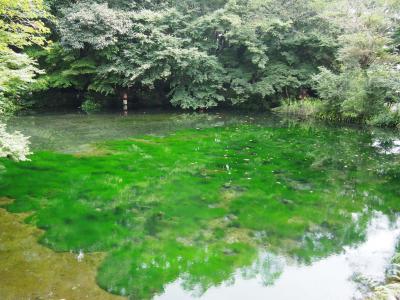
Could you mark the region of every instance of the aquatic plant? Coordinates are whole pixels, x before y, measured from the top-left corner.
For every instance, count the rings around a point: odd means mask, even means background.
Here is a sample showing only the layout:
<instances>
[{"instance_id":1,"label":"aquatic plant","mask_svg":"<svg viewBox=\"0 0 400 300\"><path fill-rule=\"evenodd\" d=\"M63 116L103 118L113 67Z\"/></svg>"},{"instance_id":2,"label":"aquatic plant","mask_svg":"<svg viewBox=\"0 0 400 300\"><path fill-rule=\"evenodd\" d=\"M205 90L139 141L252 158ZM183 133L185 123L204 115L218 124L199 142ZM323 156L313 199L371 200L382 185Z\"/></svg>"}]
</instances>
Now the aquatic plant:
<instances>
[{"instance_id":1,"label":"aquatic plant","mask_svg":"<svg viewBox=\"0 0 400 300\"><path fill-rule=\"evenodd\" d=\"M325 130L294 126L290 128L272 128L253 125L235 126L185 130L162 136L144 136L95 144L84 152L72 154L39 151L31 156L31 161L18 163L3 160L6 169L0 182L0 195L16 200L5 207L12 212L33 212L27 221L45 230L39 241L57 251L91 252L103 251L108 253L99 270L97 278L99 285L110 292L129 296L133 299L148 299L163 292L166 285L180 278L184 287L202 292L232 278L236 271L251 266L262 248L272 253L285 254L302 263L308 263L336 252L341 252L344 246L363 241L370 212L364 206L387 212L397 209L398 186L387 173L383 179L378 170L387 157L361 141L371 138L366 134L354 140L352 130ZM279 274L264 280L271 283ZM359 214L357 220L352 219L355 212Z\"/></svg>"}]
</instances>

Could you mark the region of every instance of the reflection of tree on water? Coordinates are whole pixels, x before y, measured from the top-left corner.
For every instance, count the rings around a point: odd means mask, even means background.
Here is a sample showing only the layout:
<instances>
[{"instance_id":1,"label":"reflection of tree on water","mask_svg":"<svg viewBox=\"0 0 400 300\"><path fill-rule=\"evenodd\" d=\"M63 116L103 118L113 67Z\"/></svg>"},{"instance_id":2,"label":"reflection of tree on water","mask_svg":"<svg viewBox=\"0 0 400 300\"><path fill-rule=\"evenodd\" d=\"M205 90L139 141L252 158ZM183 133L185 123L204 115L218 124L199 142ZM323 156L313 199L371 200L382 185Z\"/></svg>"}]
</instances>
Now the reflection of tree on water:
<instances>
[{"instance_id":1,"label":"reflection of tree on water","mask_svg":"<svg viewBox=\"0 0 400 300\"><path fill-rule=\"evenodd\" d=\"M239 273L243 279L247 280L252 279L258 276L260 276L263 286L269 286L274 284L275 282L281 275L284 270L285 262L283 257L277 255L272 253L263 253L258 256L255 260L251 266L243 268Z\"/></svg>"},{"instance_id":2,"label":"reflection of tree on water","mask_svg":"<svg viewBox=\"0 0 400 300\"><path fill-rule=\"evenodd\" d=\"M374 130L372 134L372 141L371 146L375 148L379 153L383 154L396 156L400 154L400 139L397 131L390 131Z\"/></svg>"}]
</instances>

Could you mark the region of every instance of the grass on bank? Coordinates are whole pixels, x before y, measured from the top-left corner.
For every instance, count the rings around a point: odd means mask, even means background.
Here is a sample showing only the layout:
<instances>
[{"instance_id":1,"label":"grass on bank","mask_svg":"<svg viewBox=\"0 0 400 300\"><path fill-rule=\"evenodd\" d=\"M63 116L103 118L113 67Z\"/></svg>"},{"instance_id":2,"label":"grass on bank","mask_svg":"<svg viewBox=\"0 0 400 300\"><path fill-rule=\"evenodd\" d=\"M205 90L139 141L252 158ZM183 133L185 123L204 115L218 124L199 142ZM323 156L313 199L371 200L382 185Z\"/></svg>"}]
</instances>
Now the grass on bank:
<instances>
[{"instance_id":1,"label":"grass on bank","mask_svg":"<svg viewBox=\"0 0 400 300\"><path fill-rule=\"evenodd\" d=\"M322 118L324 109L323 108L324 104L322 100L313 99L308 97L307 99L301 100L290 99L286 99L282 101L281 106L273 109L275 112L290 115L301 117L307 117Z\"/></svg>"}]
</instances>

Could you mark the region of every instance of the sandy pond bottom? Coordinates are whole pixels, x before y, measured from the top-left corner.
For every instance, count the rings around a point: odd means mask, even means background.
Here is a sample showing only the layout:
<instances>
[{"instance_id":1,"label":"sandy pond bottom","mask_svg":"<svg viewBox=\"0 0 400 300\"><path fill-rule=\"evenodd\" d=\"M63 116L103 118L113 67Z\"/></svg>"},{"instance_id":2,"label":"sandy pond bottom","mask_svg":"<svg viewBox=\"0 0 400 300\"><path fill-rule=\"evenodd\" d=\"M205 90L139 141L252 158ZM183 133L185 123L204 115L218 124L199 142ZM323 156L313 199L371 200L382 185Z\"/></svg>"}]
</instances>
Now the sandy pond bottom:
<instances>
[{"instance_id":1,"label":"sandy pond bottom","mask_svg":"<svg viewBox=\"0 0 400 300\"><path fill-rule=\"evenodd\" d=\"M0 270L0 299L5 300L77 299L99 299L110 300L123 298L109 294L98 286L95 280L97 268L104 256L101 252L85 255L84 259L79 261L76 255L71 253L57 253L39 244L36 240L43 232L33 226L22 223L27 214L11 214L0 208L0 255L1 259Z\"/></svg>"}]
</instances>

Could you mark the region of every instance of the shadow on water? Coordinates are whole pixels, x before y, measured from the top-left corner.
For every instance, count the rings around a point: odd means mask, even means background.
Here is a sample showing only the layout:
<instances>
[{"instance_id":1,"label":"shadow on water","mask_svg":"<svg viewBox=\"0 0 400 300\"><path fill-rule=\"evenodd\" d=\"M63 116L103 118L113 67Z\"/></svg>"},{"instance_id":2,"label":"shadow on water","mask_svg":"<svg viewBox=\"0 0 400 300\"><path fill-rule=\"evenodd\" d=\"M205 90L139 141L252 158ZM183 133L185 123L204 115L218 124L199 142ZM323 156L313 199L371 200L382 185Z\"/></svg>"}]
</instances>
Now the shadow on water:
<instances>
[{"instance_id":1,"label":"shadow on water","mask_svg":"<svg viewBox=\"0 0 400 300\"><path fill-rule=\"evenodd\" d=\"M264 115L148 113L143 112L123 117L112 114L88 115L65 114L16 117L9 120L8 127L30 136L34 153L29 162L1 161L6 168L0 175L0 196L14 199L13 204L3 205L11 212L32 212L26 221L44 230L39 239L40 243L58 252L106 252L96 276L97 282L104 290L134 299L188 299L192 297L204 299L242 299L243 293L251 293L252 298L292 299L295 291L297 299L341 298L360 297L365 282L382 281L386 265L394 251L399 232L397 214L399 209L400 161L396 148L399 137L395 132L294 122ZM367 264L366 260L375 261L375 265ZM0 264L5 255L0 254Z\"/></svg>"}]
</instances>

